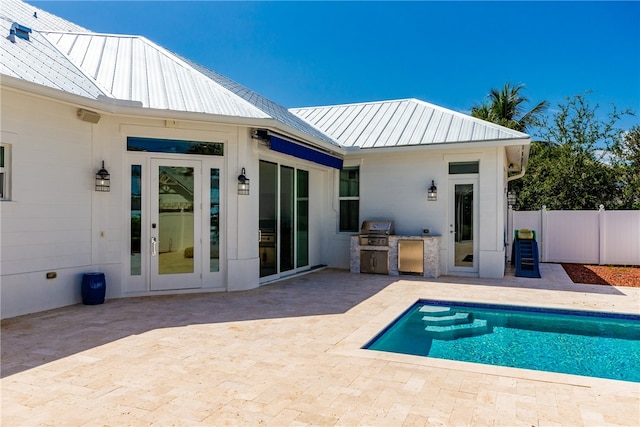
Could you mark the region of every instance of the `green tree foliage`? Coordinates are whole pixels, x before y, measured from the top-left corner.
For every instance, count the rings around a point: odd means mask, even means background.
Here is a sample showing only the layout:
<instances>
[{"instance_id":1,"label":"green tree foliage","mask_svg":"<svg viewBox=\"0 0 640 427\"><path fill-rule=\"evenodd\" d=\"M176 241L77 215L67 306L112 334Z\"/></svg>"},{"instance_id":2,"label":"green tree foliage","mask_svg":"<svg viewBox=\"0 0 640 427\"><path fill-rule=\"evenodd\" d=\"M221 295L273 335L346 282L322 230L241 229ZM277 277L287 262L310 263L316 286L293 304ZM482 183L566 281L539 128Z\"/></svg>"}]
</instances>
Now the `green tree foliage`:
<instances>
[{"instance_id":1,"label":"green tree foliage","mask_svg":"<svg viewBox=\"0 0 640 427\"><path fill-rule=\"evenodd\" d=\"M613 147L613 162L618 172L619 182L621 194L620 209L640 209L640 125L635 125L629 131L624 133L620 139Z\"/></svg>"},{"instance_id":2,"label":"green tree foliage","mask_svg":"<svg viewBox=\"0 0 640 427\"><path fill-rule=\"evenodd\" d=\"M510 83L506 83L502 89L492 89L487 96L488 102L484 104L474 106L471 110L471 116L488 121L522 132L526 132L533 126L537 125L542 114L548 106L548 101L542 101L526 112L524 104L529 101L526 97L522 96L521 91L525 87L522 84L515 86Z\"/></svg>"},{"instance_id":3,"label":"green tree foliage","mask_svg":"<svg viewBox=\"0 0 640 427\"><path fill-rule=\"evenodd\" d=\"M623 161L620 153L637 154L638 143L633 134L628 133L626 146L621 140L624 134L617 126L620 116L630 114L630 111L617 112L615 105L605 120L597 114L599 106L590 104L585 96L578 95L567 99L567 103L558 105L557 111L543 119L537 137L539 141L532 143L527 171L523 178L510 183L519 195L515 208L521 210L539 210L544 204L549 209L558 210L597 209L601 203L607 209L619 209L627 206L625 192L630 189L630 183L634 178L637 187L637 174L633 176L633 165L638 166L637 158ZM621 178L621 171L628 171L627 175Z\"/></svg>"}]
</instances>

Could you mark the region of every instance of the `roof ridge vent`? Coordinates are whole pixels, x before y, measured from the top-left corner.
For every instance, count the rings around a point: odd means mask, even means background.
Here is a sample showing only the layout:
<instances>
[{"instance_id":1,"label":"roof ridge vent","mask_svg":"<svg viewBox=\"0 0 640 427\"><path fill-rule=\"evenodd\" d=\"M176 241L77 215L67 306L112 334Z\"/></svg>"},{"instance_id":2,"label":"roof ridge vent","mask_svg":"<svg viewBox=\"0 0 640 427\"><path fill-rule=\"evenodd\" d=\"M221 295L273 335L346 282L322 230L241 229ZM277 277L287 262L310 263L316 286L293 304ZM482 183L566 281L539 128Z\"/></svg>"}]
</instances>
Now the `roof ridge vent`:
<instances>
[{"instance_id":1,"label":"roof ridge vent","mask_svg":"<svg viewBox=\"0 0 640 427\"><path fill-rule=\"evenodd\" d=\"M10 30L9 39L12 43L15 43L15 37L17 37L28 41L30 40L29 35L32 31L31 28L22 25L14 22Z\"/></svg>"}]
</instances>

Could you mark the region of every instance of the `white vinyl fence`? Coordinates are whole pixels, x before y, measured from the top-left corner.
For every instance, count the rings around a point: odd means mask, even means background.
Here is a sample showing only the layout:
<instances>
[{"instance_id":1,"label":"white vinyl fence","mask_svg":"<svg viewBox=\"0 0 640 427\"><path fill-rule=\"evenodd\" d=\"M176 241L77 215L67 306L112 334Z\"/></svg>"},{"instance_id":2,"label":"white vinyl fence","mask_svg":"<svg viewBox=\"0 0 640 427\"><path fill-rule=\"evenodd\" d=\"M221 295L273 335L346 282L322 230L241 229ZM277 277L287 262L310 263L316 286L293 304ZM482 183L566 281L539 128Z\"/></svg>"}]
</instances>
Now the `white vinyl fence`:
<instances>
[{"instance_id":1,"label":"white vinyl fence","mask_svg":"<svg viewBox=\"0 0 640 427\"><path fill-rule=\"evenodd\" d=\"M523 229L535 230L540 252L540 262L555 262L616 265L640 265L640 210L606 211L602 208L597 211L548 211L544 207L539 211L509 211L508 241L510 253L514 230Z\"/></svg>"}]
</instances>

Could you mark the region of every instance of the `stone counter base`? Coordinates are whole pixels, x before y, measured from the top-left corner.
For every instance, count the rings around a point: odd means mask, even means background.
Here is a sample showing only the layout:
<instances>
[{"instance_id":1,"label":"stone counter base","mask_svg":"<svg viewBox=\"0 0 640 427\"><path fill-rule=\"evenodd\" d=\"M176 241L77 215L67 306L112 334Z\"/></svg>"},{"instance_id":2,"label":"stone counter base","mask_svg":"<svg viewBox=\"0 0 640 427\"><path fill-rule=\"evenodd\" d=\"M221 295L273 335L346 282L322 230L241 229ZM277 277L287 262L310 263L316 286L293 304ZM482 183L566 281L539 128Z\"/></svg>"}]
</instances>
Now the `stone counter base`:
<instances>
[{"instance_id":1,"label":"stone counter base","mask_svg":"<svg viewBox=\"0 0 640 427\"><path fill-rule=\"evenodd\" d=\"M360 253L361 249L367 250L388 251L389 271L389 275L396 276L400 274L398 270L398 240L422 240L424 245L423 252L423 277L432 278L440 277L440 240L441 236L409 236L395 235L389 236L389 246L361 246L358 235L351 236L350 249L350 271L353 273L360 273Z\"/></svg>"}]
</instances>

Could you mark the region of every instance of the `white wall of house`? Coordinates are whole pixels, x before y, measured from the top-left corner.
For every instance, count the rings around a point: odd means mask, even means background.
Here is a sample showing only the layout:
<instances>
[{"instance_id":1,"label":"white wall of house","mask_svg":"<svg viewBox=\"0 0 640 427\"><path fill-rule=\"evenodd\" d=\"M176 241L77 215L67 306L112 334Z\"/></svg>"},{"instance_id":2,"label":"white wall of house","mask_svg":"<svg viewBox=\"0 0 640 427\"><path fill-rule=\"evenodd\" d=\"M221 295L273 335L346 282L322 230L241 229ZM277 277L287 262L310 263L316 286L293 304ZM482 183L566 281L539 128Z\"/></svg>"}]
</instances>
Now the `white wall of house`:
<instances>
[{"instance_id":1,"label":"white wall of house","mask_svg":"<svg viewBox=\"0 0 640 427\"><path fill-rule=\"evenodd\" d=\"M129 166L126 150L126 139L128 135L211 141L224 135L226 153L222 164L223 180L223 213L225 244L222 251L227 260L223 270L225 284L229 290L244 289L258 286L258 264L255 234L246 224L257 224L257 196L243 197L237 195L237 178L241 165L257 171L257 159L254 155L247 129L234 126L184 123L182 128L166 128L164 120L120 117L103 113L99 123L93 124L81 121L76 116L77 105L56 101L27 93L3 89L1 135L3 144L11 144L11 200L0 202L1 225L0 270L1 314L2 318L64 306L81 302L80 285L84 272L104 271L107 281L107 299L144 293L144 286L138 289L130 280L127 259L128 255ZM111 192L94 192L94 176L103 159L111 175ZM55 272L56 278L46 279L47 272Z\"/></svg>"},{"instance_id":2,"label":"white wall of house","mask_svg":"<svg viewBox=\"0 0 640 427\"><path fill-rule=\"evenodd\" d=\"M129 261L129 173L133 159L147 158L145 154L126 152L126 136L225 142L224 158L202 160L203 169L214 163L221 168L222 201L221 220L222 225L221 273L204 279L204 288L195 291L249 290L260 285L258 249L259 161L265 160L310 171L309 266L324 265L339 268L349 268L350 233L338 233L339 204L338 197L339 171L270 150L252 139L249 127L187 120L168 123L162 118L127 116L107 113L94 106L102 115L97 125L81 121L76 116L77 105L72 101L58 101L17 90L2 88L1 142L11 144L11 200L0 202L1 225L0 268L1 316L5 318L81 302L80 285L83 272L102 271L107 277L107 299L149 294L147 276L131 277ZM345 166L360 165L360 220L372 218L394 218L397 234L420 235L425 228L441 236L441 272L449 274L451 200L449 194L448 161L480 161L480 172L477 176L478 206L478 276L483 277L502 277L504 270L504 177L505 159L503 147L465 147L434 149L393 150L370 153L364 150L345 157ZM94 177L103 160L111 175L111 192L94 192ZM237 177L243 167L251 181L251 195L237 195ZM438 188L438 201L427 201L426 193L433 179ZM57 278L47 279L46 272L56 272ZM142 250L150 250L144 238Z\"/></svg>"},{"instance_id":3,"label":"white wall of house","mask_svg":"<svg viewBox=\"0 0 640 427\"><path fill-rule=\"evenodd\" d=\"M504 238L505 222L504 192L505 185L504 168L505 156L503 147L481 147L450 149L415 150L399 150L347 156L344 165L360 165L360 220L390 218L394 220L396 235L421 235L424 228L429 228L432 234L441 235L441 271L445 274L450 274L449 253L453 247L449 237L452 202L449 196L448 183L455 176L448 174L448 162L479 161L480 169L477 175L478 189L478 272L479 277L503 278L505 265ZM349 233L337 233L337 219L332 224L334 236L328 241L327 264L339 268L349 268ZM426 195L433 179L438 189L438 201L428 201ZM333 203L336 219L338 208L337 186L333 195ZM337 171L334 179L337 184Z\"/></svg>"},{"instance_id":4,"label":"white wall of house","mask_svg":"<svg viewBox=\"0 0 640 427\"><path fill-rule=\"evenodd\" d=\"M2 143L11 144L12 200L0 202L1 226L0 268L1 316L5 318L64 306L81 302L80 287L83 273L98 271L106 273L107 299L130 296L194 291L148 292L147 270L140 276L130 275L129 228L130 192L129 185L131 164L155 155L126 152L126 136L221 142L225 144L225 157L212 160L200 155L205 170L212 161L221 166L221 239L221 274L217 277L205 278L203 288L195 291L245 290L260 286L258 253L259 159L264 159L307 170L310 178L309 266L324 264L327 226L335 231L335 218L328 214L333 175L329 168L270 151L251 139L249 127L180 120L168 125L163 118L130 117L101 112L101 118L98 124L83 122L76 117L78 105L49 99L23 92L2 89ZM111 192L94 192L94 177L103 160L111 175ZM251 182L251 194L247 196L237 195L237 178L243 166ZM143 237L141 251L150 251L150 243ZM46 279L46 272L56 272L56 279ZM194 158L180 155L181 159Z\"/></svg>"},{"instance_id":5,"label":"white wall of house","mask_svg":"<svg viewBox=\"0 0 640 427\"><path fill-rule=\"evenodd\" d=\"M99 236L94 235L92 214L94 206L100 206L100 201L94 199L93 141L95 137L93 125L77 120L75 107L2 89L2 121L1 125L3 142L7 139L14 139L11 148L11 200L0 202L2 235L0 259L1 281L1 313L3 318L30 312L39 311L70 304L80 301L77 279L82 272L92 271L94 266L100 263L105 247L98 242ZM45 279L48 271L56 271L57 279Z\"/></svg>"}]
</instances>

